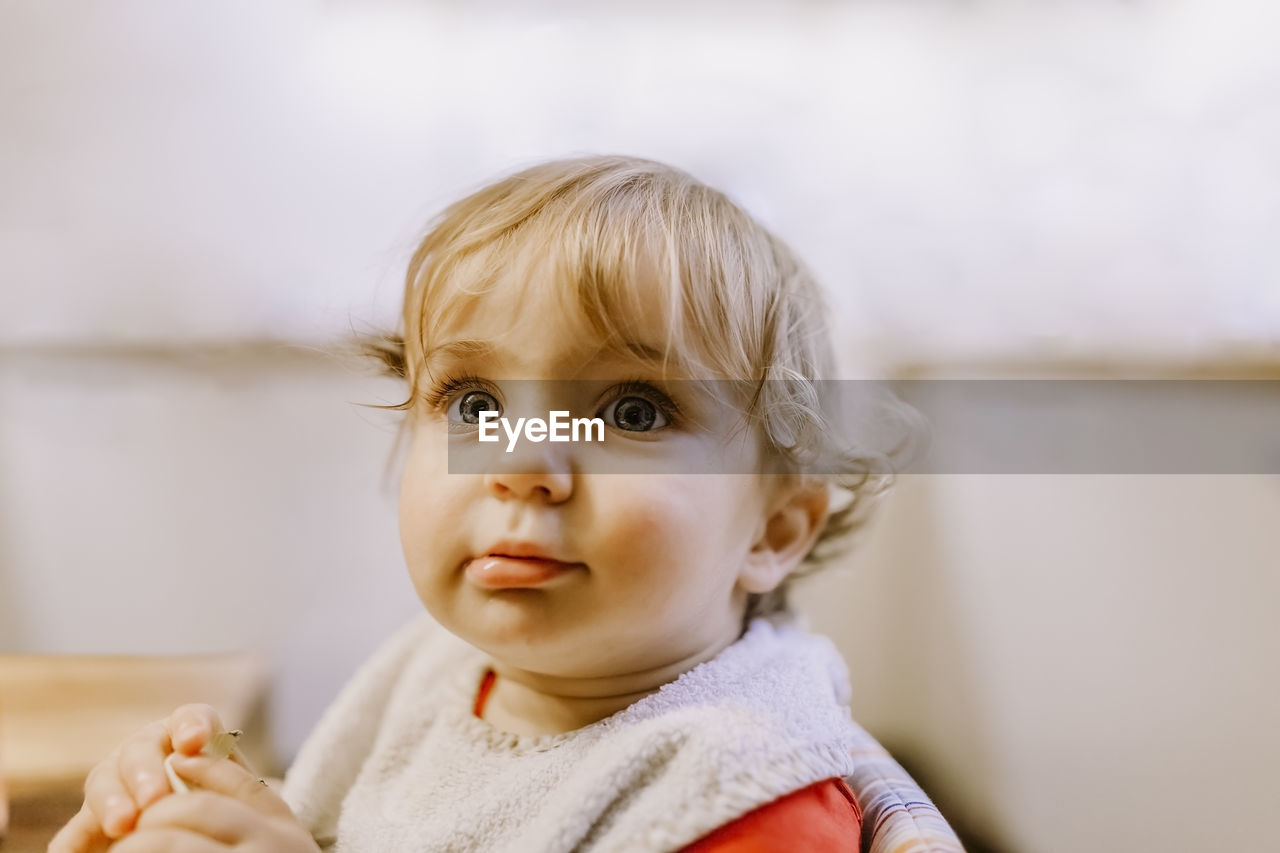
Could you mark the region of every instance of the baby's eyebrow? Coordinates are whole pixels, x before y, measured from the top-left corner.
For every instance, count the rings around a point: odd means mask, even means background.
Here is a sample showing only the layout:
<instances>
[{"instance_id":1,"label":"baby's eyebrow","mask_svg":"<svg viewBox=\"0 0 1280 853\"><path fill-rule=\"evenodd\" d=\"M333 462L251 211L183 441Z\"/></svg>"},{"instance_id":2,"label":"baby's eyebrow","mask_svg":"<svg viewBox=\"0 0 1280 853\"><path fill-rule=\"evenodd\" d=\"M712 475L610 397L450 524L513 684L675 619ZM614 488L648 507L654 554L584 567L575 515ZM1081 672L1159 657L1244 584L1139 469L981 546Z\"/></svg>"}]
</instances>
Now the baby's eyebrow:
<instances>
[{"instance_id":1,"label":"baby's eyebrow","mask_svg":"<svg viewBox=\"0 0 1280 853\"><path fill-rule=\"evenodd\" d=\"M665 354L663 350L643 342L628 339L623 342L620 350L615 349L613 355L621 356L626 359L655 364L660 364L664 359Z\"/></svg>"},{"instance_id":2,"label":"baby's eyebrow","mask_svg":"<svg viewBox=\"0 0 1280 853\"><path fill-rule=\"evenodd\" d=\"M492 355L498 350L491 342L473 339L461 339L444 343L429 348L425 353L424 360L429 361L436 358L445 357L460 359L484 357Z\"/></svg>"}]
</instances>

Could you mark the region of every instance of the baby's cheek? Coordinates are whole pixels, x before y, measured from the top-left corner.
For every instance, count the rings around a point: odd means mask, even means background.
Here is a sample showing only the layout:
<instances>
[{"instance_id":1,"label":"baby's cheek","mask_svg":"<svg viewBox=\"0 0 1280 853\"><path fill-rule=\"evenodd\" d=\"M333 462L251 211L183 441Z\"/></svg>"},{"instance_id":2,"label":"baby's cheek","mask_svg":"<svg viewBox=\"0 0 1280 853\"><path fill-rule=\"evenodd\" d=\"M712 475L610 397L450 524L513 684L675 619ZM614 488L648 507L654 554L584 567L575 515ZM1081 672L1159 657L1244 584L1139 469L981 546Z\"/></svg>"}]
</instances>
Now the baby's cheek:
<instances>
[{"instance_id":1,"label":"baby's cheek","mask_svg":"<svg viewBox=\"0 0 1280 853\"><path fill-rule=\"evenodd\" d=\"M398 524L402 546L411 569L434 562L457 549L465 531L464 518L468 506L464 495L456 494L458 484L447 480L417 477L404 481L399 498Z\"/></svg>"},{"instance_id":2,"label":"baby's cheek","mask_svg":"<svg viewBox=\"0 0 1280 853\"><path fill-rule=\"evenodd\" d=\"M626 501L612 505L599 518L600 523L596 529L598 541L616 565L625 570L650 574L667 566L674 568L697 549L696 533L698 526L697 509L673 495L659 491L648 491L643 493L630 492Z\"/></svg>"},{"instance_id":3,"label":"baby's cheek","mask_svg":"<svg viewBox=\"0 0 1280 853\"><path fill-rule=\"evenodd\" d=\"M407 556L428 545L435 533L435 523L439 517L439 509L428 492L406 490L401 493L399 505L399 528L402 542L405 548Z\"/></svg>"}]
</instances>

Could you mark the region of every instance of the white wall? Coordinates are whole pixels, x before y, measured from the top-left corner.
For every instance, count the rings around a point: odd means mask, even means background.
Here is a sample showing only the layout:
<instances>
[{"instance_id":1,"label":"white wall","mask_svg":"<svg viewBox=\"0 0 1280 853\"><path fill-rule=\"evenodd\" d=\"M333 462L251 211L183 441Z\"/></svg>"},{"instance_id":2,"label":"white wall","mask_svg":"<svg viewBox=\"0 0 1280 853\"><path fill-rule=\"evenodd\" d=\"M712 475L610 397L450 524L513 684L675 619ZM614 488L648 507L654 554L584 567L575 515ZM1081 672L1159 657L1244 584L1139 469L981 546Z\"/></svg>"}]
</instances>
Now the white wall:
<instances>
[{"instance_id":1,"label":"white wall","mask_svg":"<svg viewBox=\"0 0 1280 853\"><path fill-rule=\"evenodd\" d=\"M1012 851L1209 850L1254 849L1275 799L1274 769L1280 759L1280 685L1274 677L1280 634L1273 612L1280 597L1280 547L1273 531L1280 514L1280 478L1273 476L975 476L905 476L846 571L816 578L800 597L815 622L836 637L854 672L855 717L920 765L952 817Z\"/></svg>"},{"instance_id":2,"label":"white wall","mask_svg":"<svg viewBox=\"0 0 1280 853\"><path fill-rule=\"evenodd\" d=\"M1280 350L1280 99L1275 7L1264 2L901 3L557 4L135 1L105 5L18 0L0 6L0 646L1 651L180 652L259 647L276 665L272 725L282 755L289 756L343 678L417 603L400 565L391 482L383 480L392 422L352 402L391 398L395 390L307 348L392 316L406 254L428 216L466 187L536 159L581 151L625 151L670 160L727 189L797 246L833 290L850 372L994 353L1010 358L1180 361L1224 357L1273 363ZM853 664L859 719L912 757L956 816L1012 850L1247 848L1263 837L1277 749L1276 651L1276 478L1170 478L943 478L906 480L852 563L854 574L817 580L804 599Z\"/></svg>"},{"instance_id":3,"label":"white wall","mask_svg":"<svg viewBox=\"0 0 1280 853\"><path fill-rule=\"evenodd\" d=\"M354 404L394 402L395 390L336 361L301 348L274 347L226 352L9 351L0 356L0 613L0 647L3 651L144 654L262 650L276 667L270 709L278 749L290 756L340 683L373 646L420 607L402 568L395 518L396 477L383 477L394 430L388 415Z\"/></svg>"},{"instance_id":4,"label":"white wall","mask_svg":"<svg viewBox=\"0 0 1280 853\"><path fill-rule=\"evenodd\" d=\"M582 151L621 151L670 160L731 191L799 248L836 293L844 323L875 352L1104 347L1193 350L1269 346L1280 333L1280 260L1273 236L1280 224L1280 53L1272 48L1280 11L1270 0L995 2L503 3L142 0L87 5L69 0L11 0L0 9L0 99L5 123L0 152L0 341L315 338L346 330L349 318L389 317L407 249L427 217L463 189L527 162Z\"/></svg>"}]
</instances>

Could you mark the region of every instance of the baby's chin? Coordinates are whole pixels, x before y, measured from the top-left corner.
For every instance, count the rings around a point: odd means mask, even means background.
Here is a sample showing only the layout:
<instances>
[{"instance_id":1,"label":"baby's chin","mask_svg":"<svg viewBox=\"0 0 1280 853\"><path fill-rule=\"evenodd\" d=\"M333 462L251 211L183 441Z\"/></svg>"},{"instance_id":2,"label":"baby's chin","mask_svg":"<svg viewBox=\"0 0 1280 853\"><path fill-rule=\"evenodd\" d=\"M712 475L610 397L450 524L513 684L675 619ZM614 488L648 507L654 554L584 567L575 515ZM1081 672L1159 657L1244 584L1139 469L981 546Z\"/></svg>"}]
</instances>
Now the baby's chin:
<instances>
[{"instance_id":1,"label":"baby's chin","mask_svg":"<svg viewBox=\"0 0 1280 853\"><path fill-rule=\"evenodd\" d=\"M461 590L448 607L428 604L430 613L444 628L492 657L501 665L551 677L594 677L611 674L612 663L602 658L612 657L610 632L593 619L589 609L573 607L562 595L539 589L509 589L497 591Z\"/></svg>"},{"instance_id":2,"label":"baby's chin","mask_svg":"<svg viewBox=\"0 0 1280 853\"><path fill-rule=\"evenodd\" d=\"M658 639L633 630L630 634L598 624L564 627L559 625L524 628L516 624L468 625L459 632L460 637L492 658L498 669L529 684L540 683L543 689L568 695L613 695L653 688L672 680L694 665L715 655L736 638L727 636L721 642L707 643L700 638L686 637L684 642Z\"/></svg>"}]
</instances>

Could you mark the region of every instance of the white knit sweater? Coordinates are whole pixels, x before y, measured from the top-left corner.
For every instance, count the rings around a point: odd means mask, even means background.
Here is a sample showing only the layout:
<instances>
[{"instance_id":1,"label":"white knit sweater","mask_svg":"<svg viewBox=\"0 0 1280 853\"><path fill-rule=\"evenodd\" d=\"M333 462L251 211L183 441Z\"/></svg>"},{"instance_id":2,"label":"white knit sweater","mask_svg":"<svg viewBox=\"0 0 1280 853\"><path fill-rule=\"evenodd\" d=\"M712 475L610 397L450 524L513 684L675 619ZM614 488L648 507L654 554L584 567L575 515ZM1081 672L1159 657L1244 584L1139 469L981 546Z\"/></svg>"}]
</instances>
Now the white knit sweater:
<instances>
[{"instance_id":1,"label":"white knit sweater","mask_svg":"<svg viewBox=\"0 0 1280 853\"><path fill-rule=\"evenodd\" d=\"M753 620L743 637L715 657L609 718L565 734L532 736L504 733L473 714L475 694L491 661L423 616L395 635L355 674L305 743L285 779L284 797L324 849L352 853L397 853L401 851L627 851L674 851L760 806L819 780L850 775L857 732L847 709L849 694L845 664L827 639L806 633L791 617Z\"/></svg>"}]
</instances>

